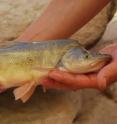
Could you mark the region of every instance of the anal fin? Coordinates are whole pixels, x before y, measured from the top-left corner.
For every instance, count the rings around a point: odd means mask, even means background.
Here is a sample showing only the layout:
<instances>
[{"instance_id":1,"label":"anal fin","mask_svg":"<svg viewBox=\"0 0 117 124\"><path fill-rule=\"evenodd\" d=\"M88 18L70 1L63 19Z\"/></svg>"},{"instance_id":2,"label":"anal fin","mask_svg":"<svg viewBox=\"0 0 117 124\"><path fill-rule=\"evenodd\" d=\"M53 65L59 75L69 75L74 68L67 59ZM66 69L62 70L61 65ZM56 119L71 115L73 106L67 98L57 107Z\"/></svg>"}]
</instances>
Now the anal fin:
<instances>
[{"instance_id":1,"label":"anal fin","mask_svg":"<svg viewBox=\"0 0 117 124\"><path fill-rule=\"evenodd\" d=\"M13 91L15 98L15 100L21 99L23 103L25 102L30 98L34 91L36 87L35 82L32 81L32 82L27 83L17 88Z\"/></svg>"}]
</instances>

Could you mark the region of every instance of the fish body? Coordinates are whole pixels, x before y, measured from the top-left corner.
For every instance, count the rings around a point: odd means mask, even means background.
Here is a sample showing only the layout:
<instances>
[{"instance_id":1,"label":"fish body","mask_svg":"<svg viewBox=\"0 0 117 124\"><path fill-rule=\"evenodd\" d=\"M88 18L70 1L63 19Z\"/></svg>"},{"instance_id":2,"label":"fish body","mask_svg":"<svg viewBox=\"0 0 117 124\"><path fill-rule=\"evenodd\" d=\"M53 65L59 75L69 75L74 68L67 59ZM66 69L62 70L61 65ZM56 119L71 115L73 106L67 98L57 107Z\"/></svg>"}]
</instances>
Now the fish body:
<instances>
[{"instance_id":1,"label":"fish body","mask_svg":"<svg viewBox=\"0 0 117 124\"><path fill-rule=\"evenodd\" d=\"M0 48L0 83L3 87L3 89L9 89L7 88L18 87L14 90L15 98L17 99L21 99L24 103L31 96L34 91L34 90L39 83L39 79L43 77L43 76L47 76L49 70L56 68L61 68L66 71L74 73L86 73L93 72L98 70L106 64L111 58L109 55L98 54L94 54L90 53L79 44L78 41L74 40L51 40L53 41L35 42L25 42L13 43L12 45L8 45Z\"/></svg>"},{"instance_id":2,"label":"fish body","mask_svg":"<svg viewBox=\"0 0 117 124\"><path fill-rule=\"evenodd\" d=\"M42 72L36 71L41 68L42 69L53 69L58 63L67 50L68 50L71 48L78 46L78 44L76 41L66 40L62 41L38 42L31 42L33 43L24 42L16 43L12 45L2 48L0 48L0 82L4 82L3 83L7 89L8 88L21 85L26 80L31 80L31 78L37 78L34 76L42 77L41 73ZM37 73L37 72L40 73L38 74ZM22 83L21 82L22 79ZM35 73L36 72L36 75Z\"/></svg>"}]
</instances>

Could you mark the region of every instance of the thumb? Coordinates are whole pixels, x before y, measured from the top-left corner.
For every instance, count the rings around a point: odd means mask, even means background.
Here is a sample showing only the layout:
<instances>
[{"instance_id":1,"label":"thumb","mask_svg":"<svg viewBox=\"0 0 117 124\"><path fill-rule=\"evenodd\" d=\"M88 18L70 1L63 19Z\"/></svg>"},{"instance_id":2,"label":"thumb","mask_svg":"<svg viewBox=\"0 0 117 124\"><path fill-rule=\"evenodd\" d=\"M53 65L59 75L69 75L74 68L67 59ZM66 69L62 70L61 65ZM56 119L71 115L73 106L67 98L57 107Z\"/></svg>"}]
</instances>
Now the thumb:
<instances>
[{"instance_id":1,"label":"thumb","mask_svg":"<svg viewBox=\"0 0 117 124\"><path fill-rule=\"evenodd\" d=\"M104 89L114 81L117 80L117 63L115 62L113 62L111 63L106 66L98 73L97 77L97 81L98 85L100 88L100 89Z\"/></svg>"}]
</instances>

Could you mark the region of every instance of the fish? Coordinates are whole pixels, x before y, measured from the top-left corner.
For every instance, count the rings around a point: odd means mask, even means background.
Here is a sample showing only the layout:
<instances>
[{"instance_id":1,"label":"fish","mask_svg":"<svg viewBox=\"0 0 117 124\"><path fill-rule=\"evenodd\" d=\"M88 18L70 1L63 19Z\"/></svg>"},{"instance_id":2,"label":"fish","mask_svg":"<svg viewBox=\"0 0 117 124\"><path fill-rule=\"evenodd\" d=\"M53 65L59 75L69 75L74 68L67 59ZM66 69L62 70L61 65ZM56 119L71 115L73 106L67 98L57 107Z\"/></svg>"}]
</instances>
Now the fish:
<instances>
[{"instance_id":1,"label":"fish","mask_svg":"<svg viewBox=\"0 0 117 124\"><path fill-rule=\"evenodd\" d=\"M32 95L35 91L36 87L40 85L40 79L47 76L49 71L56 68L61 70L76 74L82 74L96 72L109 62L112 58L110 55L106 54L97 53L91 52L85 49L77 40L67 39L62 39L60 40L53 40L34 42L29 42L25 41L19 42L13 42L2 47L0 47L0 90L1 92L5 90L10 88L14 88L13 93L15 97L15 100L22 100L22 102L26 102Z\"/></svg>"}]
</instances>

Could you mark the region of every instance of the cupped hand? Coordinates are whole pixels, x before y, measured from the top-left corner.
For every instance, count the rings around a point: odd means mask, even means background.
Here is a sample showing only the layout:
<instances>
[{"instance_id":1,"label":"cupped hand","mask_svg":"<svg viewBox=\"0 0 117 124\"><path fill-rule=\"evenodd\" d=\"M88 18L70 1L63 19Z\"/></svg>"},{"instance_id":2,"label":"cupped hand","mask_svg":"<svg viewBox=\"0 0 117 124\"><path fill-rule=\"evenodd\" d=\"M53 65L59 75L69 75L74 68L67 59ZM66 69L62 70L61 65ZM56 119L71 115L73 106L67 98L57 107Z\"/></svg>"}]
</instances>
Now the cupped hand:
<instances>
[{"instance_id":1,"label":"cupped hand","mask_svg":"<svg viewBox=\"0 0 117 124\"><path fill-rule=\"evenodd\" d=\"M106 47L99 52L109 54L112 56L112 61L101 69L99 72L90 74L84 74L86 75L81 74L77 74L77 75L70 73L65 72L58 70L53 70L49 72L48 77L41 79L41 85L47 88L57 89L66 90L74 90L86 88L94 88L103 90L113 82L117 80L117 43L110 45L107 47Z\"/></svg>"}]
</instances>

